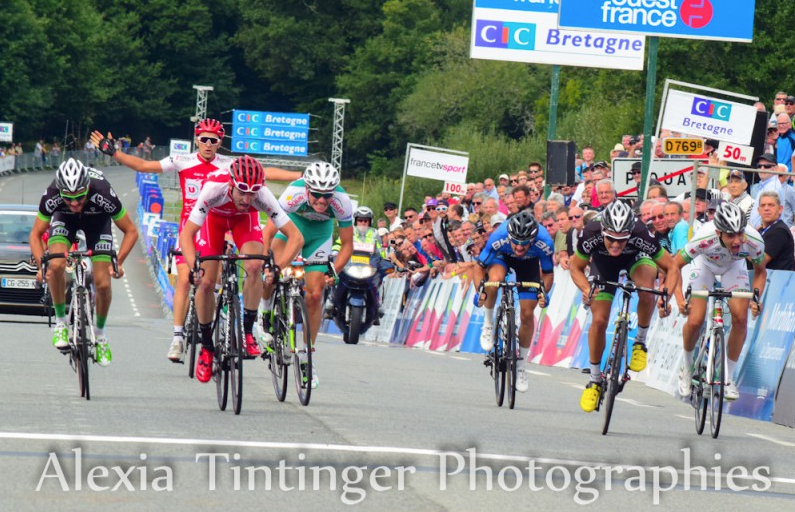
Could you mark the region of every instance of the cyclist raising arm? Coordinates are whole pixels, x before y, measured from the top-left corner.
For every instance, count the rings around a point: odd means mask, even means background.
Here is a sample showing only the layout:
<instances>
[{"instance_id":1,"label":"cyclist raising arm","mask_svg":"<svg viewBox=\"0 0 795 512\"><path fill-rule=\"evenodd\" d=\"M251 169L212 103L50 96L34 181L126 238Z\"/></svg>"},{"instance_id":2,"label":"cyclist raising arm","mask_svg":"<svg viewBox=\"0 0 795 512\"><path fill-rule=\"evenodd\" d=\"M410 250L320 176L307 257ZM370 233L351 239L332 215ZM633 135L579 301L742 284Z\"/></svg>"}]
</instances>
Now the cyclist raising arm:
<instances>
[{"instance_id":1,"label":"cyclist raising arm","mask_svg":"<svg viewBox=\"0 0 795 512\"><path fill-rule=\"evenodd\" d=\"M84 230L88 248L97 251L107 251L113 248L111 221L124 233L118 256L118 273L112 276L117 279L123 276L123 264L138 238L137 229L110 184L100 172L70 158L61 164L54 179L41 198L38 215L29 238L32 254L40 270L44 248L40 237L49 230L48 248L51 253L65 253L77 239L77 230ZM109 256L91 256L96 297L95 333L97 345L95 355L97 362L102 366L107 366L112 358L105 326L112 298L111 287L111 260ZM46 278L52 295L56 319L53 335L53 345L60 349L68 347L68 333L65 309L65 259L54 259L49 262L47 276L38 275L38 279Z\"/></svg>"},{"instance_id":2,"label":"cyclist raising arm","mask_svg":"<svg viewBox=\"0 0 795 512\"><path fill-rule=\"evenodd\" d=\"M694 290L713 290L716 276L721 275L721 287L727 291L749 291L749 278L745 260L749 260L753 264L754 273L753 288L759 290L761 296L766 280L764 241L759 233L747 224L746 215L738 205L725 201L718 206L713 220L700 227L691 240L674 258L675 268L679 269L692 262L690 287ZM680 313L688 317L683 329L684 362L680 368L679 389L681 396L690 396L691 376L690 370L693 365L693 354L705 318L707 303L706 299L694 297L686 305L682 291L682 284L678 283L676 290L677 303L685 305ZM727 376L730 381L725 385L724 398L729 401L737 399L740 395L732 377L747 334L747 314L750 299L733 298L728 301L732 319L731 330L728 337L727 364ZM750 303L752 312L756 317L761 311L761 306Z\"/></svg>"},{"instance_id":3,"label":"cyclist raising arm","mask_svg":"<svg viewBox=\"0 0 795 512\"><path fill-rule=\"evenodd\" d=\"M614 201L607 206L601 216L601 220L594 220L585 225L570 265L571 276L575 284L583 292L583 304L591 306L592 320L588 335L589 345L590 379L582 395L580 405L585 412L592 412L598 403L602 388L601 360L605 345L605 334L616 287L606 287L598 292L591 303L589 299L590 285L584 271L591 262L591 275L599 275L603 280L617 281L622 270L626 270L630 279L637 285L648 288L654 287L658 268L666 273L666 285L670 298L679 280L679 272L675 271L671 257L626 204L620 201ZM647 352L645 341L654 308L654 295L640 292L637 307L638 325L629 368L633 371L642 371L646 366ZM664 311L660 308L660 317L666 317L670 312L670 307Z\"/></svg>"},{"instance_id":4,"label":"cyclist raising arm","mask_svg":"<svg viewBox=\"0 0 795 512\"><path fill-rule=\"evenodd\" d=\"M258 161L246 155L235 160L228 171L220 170L211 174L203 186L191 214L180 235L180 241L186 265L193 270L196 257L195 238L197 234L202 256L219 255L223 253L225 232L231 231L241 254L263 255L263 242L258 212L266 212L273 224L285 233L288 240L283 252L279 253L277 264L288 264L299 250L303 242L302 235L280 207L275 197L264 185L264 170ZM208 382L212 374L213 346L211 328L215 304L213 293L219 270L219 261L206 261L201 264L203 275L193 277L197 280L196 307L203 346L198 359L196 378L201 382ZM252 334L253 325L256 320L257 307L261 294L262 261L257 260L245 260L246 277L243 288L243 323L247 356L255 357L261 353Z\"/></svg>"},{"instance_id":5,"label":"cyclist raising arm","mask_svg":"<svg viewBox=\"0 0 795 512\"><path fill-rule=\"evenodd\" d=\"M116 150L112 134L108 133L105 139L100 131L94 131L91 135L91 140L95 146L121 164L141 173L157 173L178 172L182 194L182 209L179 228L181 232L197 200L201 187L209 174L219 169L227 169L234 158L217 154L225 135L225 129L220 121L213 119L202 119L194 128L195 142L199 151L188 155L169 156L159 161L150 161ZM189 289L188 275L190 270L182 255L175 258L177 269L177 280L175 284L173 301L174 333L168 356L170 360L177 363L182 361L184 346L184 321L187 314ZM292 180L300 177L300 173L274 168L265 168L268 178L276 180Z\"/></svg>"},{"instance_id":6,"label":"cyclist raising arm","mask_svg":"<svg viewBox=\"0 0 795 512\"><path fill-rule=\"evenodd\" d=\"M302 252L305 272L305 297L310 323L309 330L313 345L321 323L323 293L326 284L333 284L331 278L326 279L327 263L332 247L333 219L336 218L339 224L340 250L334 262L335 269L339 274L351 258L353 250L352 204L349 198L340 184L340 175L336 168L327 162L317 162L307 166L302 179L291 183L278 200L280 205L298 227L304 237ZM283 234L276 235L276 227L269 223L264 228L265 249L272 248L275 254L285 249L285 239ZM273 286L268 283L263 292L263 331L268 344L272 340L269 324ZM317 388L319 380L313 363L312 387Z\"/></svg>"},{"instance_id":7,"label":"cyclist raising arm","mask_svg":"<svg viewBox=\"0 0 795 512\"><path fill-rule=\"evenodd\" d=\"M539 225L528 210L523 210L499 226L490 236L477 261L480 269L487 271L488 281L504 281L507 273L511 268L516 272L516 282L540 282L539 273L542 272L544 288L549 291L553 284L554 275L552 258L554 251L553 241L544 227ZM534 329L534 309L540 301L542 308L546 306L546 297L540 296L536 290L521 289L518 294L520 307L519 348L519 363L517 367L517 376L516 391L525 392L529 389L525 368ZM483 350L490 351L494 341L493 311L496 300L496 288L485 288L486 299L483 303L485 316L480 340ZM483 278L483 270L478 277Z\"/></svg>"}]
</instances>

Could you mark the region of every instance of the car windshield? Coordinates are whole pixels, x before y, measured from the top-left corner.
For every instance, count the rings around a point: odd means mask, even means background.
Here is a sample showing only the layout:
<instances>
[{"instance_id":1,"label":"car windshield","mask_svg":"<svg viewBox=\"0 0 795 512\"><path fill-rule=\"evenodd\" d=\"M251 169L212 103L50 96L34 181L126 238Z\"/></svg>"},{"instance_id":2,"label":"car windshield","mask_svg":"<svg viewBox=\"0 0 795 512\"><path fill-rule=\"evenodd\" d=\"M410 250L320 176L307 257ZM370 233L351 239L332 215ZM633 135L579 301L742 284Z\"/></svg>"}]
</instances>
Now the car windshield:
<instances>
[{"instance_id":1,"label":"car windshield","mask_svg":"<svg viewBox=\"0 0 795 512\"><path fill-rule=\"evenodd\" d=\"M35 220L35 213L9 212L4 212L0 211L0 243L9 244L27 244L29 240L29 236Z\"/></svg>"}]
</instances>

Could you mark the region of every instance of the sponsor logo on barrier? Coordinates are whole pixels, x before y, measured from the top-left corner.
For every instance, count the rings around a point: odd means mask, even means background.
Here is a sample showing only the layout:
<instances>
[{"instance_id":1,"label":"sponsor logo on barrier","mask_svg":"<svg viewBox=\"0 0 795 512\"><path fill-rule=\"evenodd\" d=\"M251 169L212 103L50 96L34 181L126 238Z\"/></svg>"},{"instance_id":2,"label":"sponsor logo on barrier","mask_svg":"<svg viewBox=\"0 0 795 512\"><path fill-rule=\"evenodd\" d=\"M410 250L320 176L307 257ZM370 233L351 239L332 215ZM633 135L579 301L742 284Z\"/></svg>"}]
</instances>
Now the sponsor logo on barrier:
<instances>
[{"instance_id":1,"label":"sponsor logo on barrier","mask_svg":"<svg viewBox=\"0 0 795 512\"><path fill-rule=\"evenodd\" d=\"M792 303L788 303L782 304L776 303L770 316L770 320L767 326L768 330L791 332L795 331L795 305ZM783 359L783 354L781 356Z\"/></svg>"}]
</instances>

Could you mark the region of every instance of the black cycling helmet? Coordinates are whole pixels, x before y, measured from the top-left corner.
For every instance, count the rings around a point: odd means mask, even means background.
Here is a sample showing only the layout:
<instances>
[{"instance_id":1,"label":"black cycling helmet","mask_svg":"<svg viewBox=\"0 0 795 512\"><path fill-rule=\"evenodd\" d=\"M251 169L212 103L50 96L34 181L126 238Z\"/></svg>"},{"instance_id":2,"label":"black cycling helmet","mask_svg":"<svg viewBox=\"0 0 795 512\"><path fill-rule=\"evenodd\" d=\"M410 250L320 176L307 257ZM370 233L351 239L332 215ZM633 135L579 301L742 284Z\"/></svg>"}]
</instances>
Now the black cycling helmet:
<instances>
[{"instance_id":1,"label":"black cycling helmet","mask_svg":"<svg viewBox=\"0 0 795 512\"><path fill-rule=\"evenodd\" d=\"M532 214L527 210L523 210L512 217L508 222L507 231L510 237L521 242L532 242L536 239L538 232L538 224Z\"/></svg>"},{"instance_id":2,"label":"black cycling helmet","mask_svg":"<svg viewBox=\"0 0 795 512\"><path fill-rule=\"evenodd\" d=\"M734 203L723 201L717 208L713 220L716 230L726 233L739 233L743 232L747 224L747 218L741 207Z\"/></svg>"},{"instance_id":3,"label":"black cycling helmet","mask_svg":"<svg viewBox=\"0 0 795 512\"><path fill-rule=\"evenodd\" d=\"M636 217L630 206L623 202L615 200L606 207L601 215L601 223L603 231L609 231L616 234L625 234L626 236L613 237L616 238L629 238L636 222Z\"/></svg>"}]
</instances>

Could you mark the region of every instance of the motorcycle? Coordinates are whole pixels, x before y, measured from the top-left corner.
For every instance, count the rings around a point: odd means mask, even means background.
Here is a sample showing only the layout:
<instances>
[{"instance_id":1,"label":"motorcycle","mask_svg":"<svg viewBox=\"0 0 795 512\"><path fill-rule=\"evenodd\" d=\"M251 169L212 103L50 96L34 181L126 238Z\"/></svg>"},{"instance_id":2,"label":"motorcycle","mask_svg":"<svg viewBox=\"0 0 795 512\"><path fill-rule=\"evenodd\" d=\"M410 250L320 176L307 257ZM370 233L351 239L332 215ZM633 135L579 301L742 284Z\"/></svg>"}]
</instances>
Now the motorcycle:
<instances>
[{"instance_id":1,"label":"motorcycle","mask_svg":"<svg viewBox=\"0 0 795 512\"><path fill-rule=\"evenodd\" d=\"M354 242L354 250L350 260L339 276L339 281L332 293L331 299L335 307L332 317L334 322L343 335L343 341L348 344L357 344L360 338L374 323L379 316L377 292L384 269L381 267L392 265L382 260L377 251L377 247L373 244Z\"/></svg>"}]
</instances>

